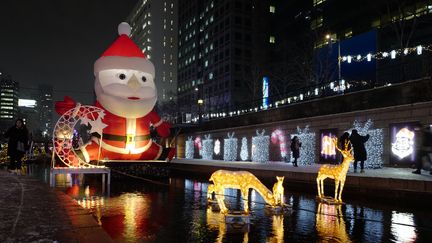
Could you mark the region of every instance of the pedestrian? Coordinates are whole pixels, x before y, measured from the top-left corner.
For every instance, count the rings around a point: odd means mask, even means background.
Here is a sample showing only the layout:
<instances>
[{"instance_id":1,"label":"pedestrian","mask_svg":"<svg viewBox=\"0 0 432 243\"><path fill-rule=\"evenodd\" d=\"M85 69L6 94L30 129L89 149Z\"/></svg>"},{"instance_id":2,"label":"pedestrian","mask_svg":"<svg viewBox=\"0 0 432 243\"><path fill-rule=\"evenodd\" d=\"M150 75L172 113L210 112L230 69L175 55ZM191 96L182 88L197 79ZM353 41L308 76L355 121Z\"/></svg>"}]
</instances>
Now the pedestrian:
<instances>
[{"instance_id":1,"label":"pedestrian","mask_svg":"<svg viewBox=\"0 0 432 243\"><path fill-rule=\"evenodd\" d=\"M14 126L8 129L4 137L9 138L8 145L8 156L10 156L10 162L9 169L10 171L18 174L21 170L21 161L28 147L28 131L24 124L23 119L17 119Z\"/></svg>"},{"instance_id":2,"label":"pedestrian","mask_svg":"<svg viewBox=\"0 0 432 243\"><path fill-rule=\"evenodd\" d=\"M349 138L350 141L352 145L354 153L354 173L358 172L357 171L357 165L358 161L360 161L361 169L360 173L364 173L364 162L367 158L367 152L364 144L370 137L368 133L366 136L363 136L359 135L357 130L353 129Z\"/></svg>"},{"instance_id":3,"label":"pedestrian","mask_svg":"<svg viewBox=\"0 0 432 243\"><path fill-rule=\"evenodd\" d=\"M294 160L293 163L294 167L298 167L297 162L298 157L299 159L300 153L301 142L300 142L298 137L296 136L294 136L291 141L291 145L290 146Z\"/></svg>"},{"instance_id":4,"label":"pedestrian","mask_svg":"<svg viewBox=\"0 0 432 243\"><path fill-rule=\"evenodd\" d=\"M416 138L417 147L416 170L411 173L417 174L421 174L421 170L423 167L423 161L427 160L430 164L432 162L430 156L432 152L432 132L430 126L426 126L421 129L421 131L415 134ZM432 169L430 172L431 176L432 174Z\"/></svg>"}]
</instances>

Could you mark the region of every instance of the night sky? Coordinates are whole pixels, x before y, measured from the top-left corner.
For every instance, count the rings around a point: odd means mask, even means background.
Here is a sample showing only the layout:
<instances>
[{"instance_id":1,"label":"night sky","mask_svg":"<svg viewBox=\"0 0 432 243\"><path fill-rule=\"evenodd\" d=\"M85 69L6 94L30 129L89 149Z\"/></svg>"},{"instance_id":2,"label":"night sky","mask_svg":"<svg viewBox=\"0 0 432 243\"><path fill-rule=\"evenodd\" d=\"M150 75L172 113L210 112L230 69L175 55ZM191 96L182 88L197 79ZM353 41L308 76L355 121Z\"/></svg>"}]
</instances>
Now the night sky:
<instances>
[{"instance_id":1,"label":"night sky","mask_svg":"<svg viewBox=\"0 0 432 243\"><path fill-rule=\"evenodd\" d=\"M31 92L39 84L52 84L54 89L54 99L58 100L67 94L83 104L91 104L94 98L93 91L94 78L93 71L93 63L117 37L117 27L119 23L125 20L138 0L41 0L37 1L31 0L0 0L0 72L10 74L12 78L20 83L22 93Z\"/></svg>"}]
</instances>

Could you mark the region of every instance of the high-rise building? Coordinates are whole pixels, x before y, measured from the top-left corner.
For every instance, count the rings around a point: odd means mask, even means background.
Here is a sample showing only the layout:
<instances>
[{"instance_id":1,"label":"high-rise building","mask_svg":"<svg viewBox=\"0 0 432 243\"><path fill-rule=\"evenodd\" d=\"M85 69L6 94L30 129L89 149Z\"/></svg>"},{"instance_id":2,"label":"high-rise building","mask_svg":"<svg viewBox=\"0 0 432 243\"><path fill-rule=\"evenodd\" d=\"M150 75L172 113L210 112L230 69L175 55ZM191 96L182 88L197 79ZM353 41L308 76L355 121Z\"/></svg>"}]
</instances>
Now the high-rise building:
<instances>
[{"instance_id":1,"label":"high-rise building","mask_svg":"<svg viewBox=\"0 0 432 243\"><path fill-rule=\"evenodd\" d=\"M175 104L177 97L177 40L178 0L140 0L131 13L127 20L130 24L132 28L131 37L137 44L152 62L155 66L156 72L155 82L157 87L158 99L158 105L162 108L162 112L167 112L167 103L175 112Z\"/></svg>"},{"instance_id":2,"label":"high-rise building","mask_svg":"<svg viewBox=\"0 0 432 243\"><path fill-rule=\"evenodd\" d=\"M179 31L178 76L178 98L179 108L183 115L183 121L196 118L198 113L205 116L214 112L220 112L240 106L244 103L250 101L254 98L251 92L253 84L252 80L260 78L251 74L258 68L253 60L252 9L252 1L236 1L189 0L179 2Z\"/></svg>"},{"instance_id":3,"label":"high-rise building","mask_svg":"<svg viewBox=\"0 0 432 243\"><path fill-rule=\"evenodd\" d=\"M37 102L39 111L39 119L40 129L42 133L43 136L50 136L52 135L53 127L53 89L51 85L39 85L38 90L38 98Z\"/></svg>"},{"instance_id":4,"label":"high-rise building","mask_svg":"<svg viewBox=\"0 0 432 243\"><path fill-rule=\"evenodd\" d=\"M3 74L0 77L0 120L2 124L2 128L9 125L12 125L17 116L19 86L18 82L14 81L10 76Z\"/></svg>"}]
</instances>

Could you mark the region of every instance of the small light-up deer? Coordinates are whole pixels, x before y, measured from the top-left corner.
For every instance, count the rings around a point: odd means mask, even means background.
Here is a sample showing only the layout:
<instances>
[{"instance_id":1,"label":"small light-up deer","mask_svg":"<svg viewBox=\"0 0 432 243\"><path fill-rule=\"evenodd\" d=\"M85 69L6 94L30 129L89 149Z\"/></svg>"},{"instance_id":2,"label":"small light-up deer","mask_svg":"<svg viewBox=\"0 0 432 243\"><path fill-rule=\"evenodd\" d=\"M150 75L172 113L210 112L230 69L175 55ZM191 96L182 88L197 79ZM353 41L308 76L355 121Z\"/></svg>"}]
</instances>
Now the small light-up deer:
<instances>
[{"instance_id":1,"label":"small light-up deer","mask_svg":"<svg viewBox=\"0 0 432 243\"><path fill-rule=\"evenodd\" d=\"M215 184L209 184L207 194L208 199L211 199L214 191L217 202L223 215L229 212L225 205L224 200L224 189L229 188L240 189L244 202L244 212L249 213L248 203L249 189L253 189L261 195L266 203L273 207L280 206L284 206L284 201L283 197L284 192L283 183L284 177L277 176L277 182L273 185L273 193L255 177L252 173L245 171L236 171L218 170L211 175L210 180Z\"/></svg>"},{"instance_id":2,"label":"small light-up deer","mask_svg":"<svg viewBox=\"0 0 432 243\"><path fill-rule=\"evenodd\" d=\"M318 192L318 196L323 199L324 195L324 189L323 182L326 178L330 178L335 180L335 194L334 199L339 202L342 202L341 196L346 178L346 175L350 165L350 163L354 161L354 158L352 154L352 148L348 150L349 141L345 143L345 150L340 149L337 144L337 138L333 138L333 142L335 145L337 150L341 152L343 156L343 162L339 165L323 165L319 170L317 178L316 177Z\"/></svg>"}]
</instances>

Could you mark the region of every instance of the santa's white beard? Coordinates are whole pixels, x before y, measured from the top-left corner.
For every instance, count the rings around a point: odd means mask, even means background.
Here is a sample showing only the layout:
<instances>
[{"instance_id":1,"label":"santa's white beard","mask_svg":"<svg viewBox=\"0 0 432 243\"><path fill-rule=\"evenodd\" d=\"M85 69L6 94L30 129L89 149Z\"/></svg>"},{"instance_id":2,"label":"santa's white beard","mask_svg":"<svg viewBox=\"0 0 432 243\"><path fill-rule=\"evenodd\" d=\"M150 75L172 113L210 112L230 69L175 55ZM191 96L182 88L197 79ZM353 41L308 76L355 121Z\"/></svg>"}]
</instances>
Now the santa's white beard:
<instances>
[{"instance_id":1,"label":"santa's white beard","mask_svg":"<svg viewBox=\"0 0 432 243\"><path fill-rule=\"evenodd\" d=\"M144 116L148 114L154 107L156 103L156 94L152 97L144 99L134 100L129 100L131 99L111 95L104 92L98 80L95 80L95 91L98 102L106 109L113 114L121 117L130 118L139 118ZM133 98L133 95L129 96Z\"/></svg>"}]
</instances>

